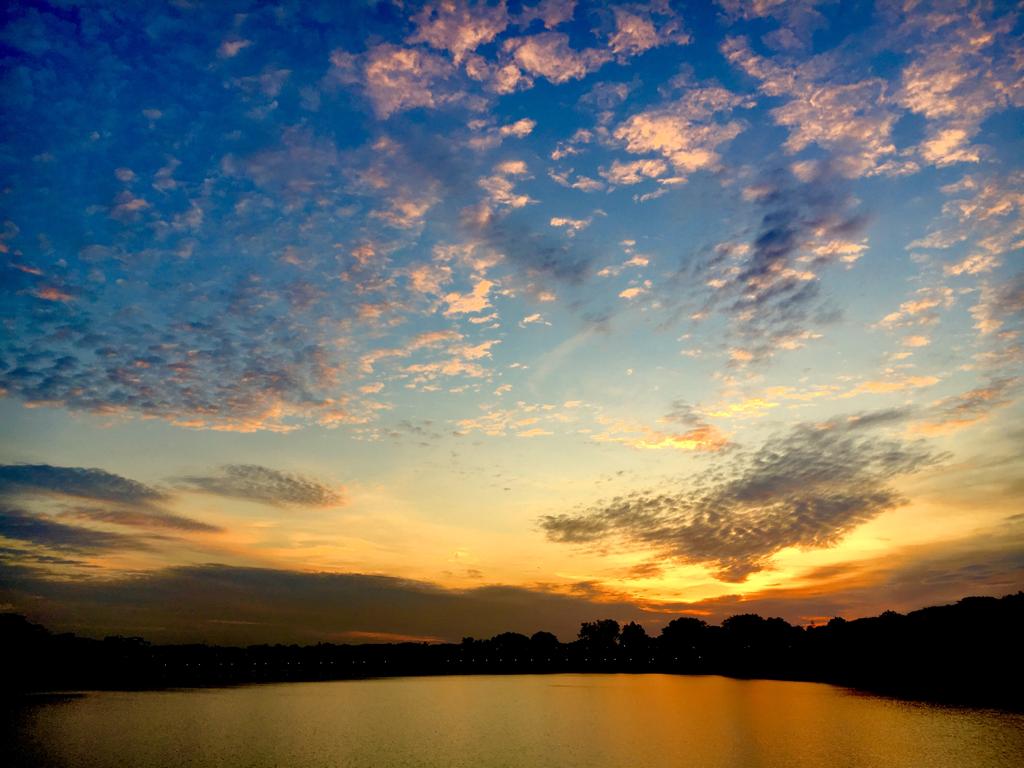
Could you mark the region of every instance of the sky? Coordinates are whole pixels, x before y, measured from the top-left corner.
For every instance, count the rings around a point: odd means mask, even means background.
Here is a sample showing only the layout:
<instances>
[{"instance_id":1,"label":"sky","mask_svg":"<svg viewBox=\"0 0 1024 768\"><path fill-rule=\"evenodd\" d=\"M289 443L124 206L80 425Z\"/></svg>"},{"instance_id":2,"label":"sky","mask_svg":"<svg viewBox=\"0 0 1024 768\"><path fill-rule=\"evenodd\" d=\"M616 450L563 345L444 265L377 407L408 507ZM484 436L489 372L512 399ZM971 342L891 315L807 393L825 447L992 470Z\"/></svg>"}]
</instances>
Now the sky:
<instances>
[{"instance_id":1,"label":"sky","mask_svg":"<svg viewBox=\"0 0 1024 768\"><path fill-rule=\"evenodd\" d=\"M805 625L1024 589L1024 55L1021 14L1013 2L572 2L29 2L14 0L0 15L0 606L59 630L227 643L446 639L548 629L570 640L582 619L638 620L653 634L671 618L757 612Z\"/></svg>"}]
</instances>

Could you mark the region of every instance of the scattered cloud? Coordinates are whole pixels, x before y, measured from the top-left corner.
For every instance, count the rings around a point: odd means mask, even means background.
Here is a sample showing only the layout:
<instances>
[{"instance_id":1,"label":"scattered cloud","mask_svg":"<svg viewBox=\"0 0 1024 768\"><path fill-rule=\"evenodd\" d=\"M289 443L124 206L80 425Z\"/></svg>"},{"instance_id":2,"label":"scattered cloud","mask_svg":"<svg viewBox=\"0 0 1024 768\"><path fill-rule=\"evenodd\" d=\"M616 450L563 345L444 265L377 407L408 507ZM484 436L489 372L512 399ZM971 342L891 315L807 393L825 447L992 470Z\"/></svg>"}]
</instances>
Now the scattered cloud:
<instances>
[{"instance_id":1,"label":"scattered cloud","mask_svg":"<svg viewBox=\"0 0 1024 768\"><path fill-rule=\"evenodd\" d=\"M995 284L988 282L982 285L978 301L970 310L974 323L974 327L983 335L992 334L1010 324L1019 324L1024 318L1024 271L1011 277L1005 283Z\"/></svg>"},{"instance_id":2,"label":"scattered cloud","mask_svg":"<svg viewBox=\"0 0 1024 768\"><path fill-rule=\"evenodd\" d=\"M233 58L246 48L252 45L252 41L240 38L230 38L224 40L218 48L218 55L222 58Z\"/></svg>"},{"instance_id":3,"label":"scattered cloud","mask_svg":"<svg viewBox=\"0 0 1024 768\"><path fill-rule=\"evenodd\" d=\"M754 236L749 243L725 243L716 248L702 268L705 284L715 290L697 313L701 318L717 307L727 315L732 328L741 343L731 349L733 363L744 364L768 359L782 350L798 349L819 336L812 327L829 322L835 316L820 298L820 273L832 264L849 264L849 250L835 245L859 237L866 225L866 215L856 209L856 202L844 187L841 179L824 169L803 182L782 172L764 178L753 201L761 217Z\"/></svg>"},{"instance_id":4,"label":"scattered cloud","mask_svg":"<svg viewBox=\"0 0 1024 768\"><path fill-rule=\"evenodd\" d=\"M530 36L510 39L504 43L503 49L521 70L535 77L543 77L555 84L561 84L570 80L579 79L596 70L612 59L610 52L599 49L576 50L570 46L567 34L549 31Z\"/></svg>"},{"instance_id":5,"label":"scattered cloud","mask_svg":"<svg viewBox=\"0 0 1024 768\"><path fill-rule=\"evenodd\" d=\"M649 159L628 162L614 161L608 169L601 171L601 175L611 184L631 185L640 183L646 179L655 179L665 174L668 168L667 164L659 159Z\"/></svg>"},{"instance_id":6,"label":"scattered cloud","mask_svg":"<svg viewBox=\"0 0 1024 768\"><path fill-rule=\"evenodd\" d=\"M836 169L845 176L856 177L881 172L883 163L897 152L892 140L892 130L898 116L885 99L886 83L881 77L852 81L826 56L814 57L798 64L787 65L754 53L746 38L729 38L722 45L723 53L730 62L760 82L760 90L768 96L788 98L785 103L770 111L777 123L790 129L785 151L796 154L815 144L832 152Z\"/></svg>"},{"instance_id":7,"label":"scattered cloud","mask_svg":"<svg viewBox=\"0 0 1024 768\"><path fill-rule=\"evenodd\" d=\"M493 281L481 278L477 278L470 292L461 294L453 292L446 295L444 299L448 306L444 313L447 316L457 315L469 313L478 313L490 307L489 294L491 289L494 285Z\"/></svg>"},{"instance_id":8,"label":"scattered cloud","mask_svg":"<svg viewBox=\"0 0 1024 768\"><path fill-rule=\"evenodd\" d=\"M671 164L677 173L683 177L698 170L716 168L720 159L717 150L719 146L734 139L744 129L741 121L721 119L734 109L751 104L750 100L719 87L688 87L682 97L657 107L634 114L618 125L613 132L614 138L622 143L627 151L634 154L659 154ZM648 161L644 175L650 176L659 166Z\"/></svg>"},{"instance_id":9,"label":"scattered cloud","mask_svg":"<svg viewBox=\"0 0 1024 768\"><path fill-rule=\"evenodd\" d=\"M666 44L686 45L692 39L683 29L681 21L670 13L667 4L658 10L667 17L664 21L657 19L649 10L640 8L620 7L614 8L615 30L609 39L609 46L621 62L656 47Z\"/></svg>"},{"instance_id":10,"label":"scattered cloud","mask_svg":"<svg viewBox=\"0 0 1024 768\"><path fill-rule=\"evenodd\" d=\"M281 507L293 506L302 507L329 507L341 505L344 501L341 490L301 474L285 472L261 466L232 464L222 466L217 474L184 476L176 479L178 487L185 490L241 499Z\"/></svg>"},{"instance_id":11,"label":"scattered cloud","mask_svg":"<svg viewBox=\"0 0 1024 768\"><path fill-rule=\"evenodd\" d=\"M992 412L1013 402L1020 389L1021 378L998 378L983 386L939 400L930 407L924 419L915 423L912 428L917 433L925 435L938 435L951 433L985 420Z\"/></svg>"},{"instance_id":12,"label":"scattered cloud","mask_svg":"<svg viewBox=\"0 0 1024 768\"><path fill-rule=\"evenodd\" d=\"M420 107L433 108L452 95L443 90L441 83L453 74L452 65L441 57L415 48L407 48L391 44L379 44L367 52L363 70L366 93L379 117L386 118L398 112ZM350 66L348 58L334 57L331 62L337 61L343 66Z\"/></svg>"},{"instance_id":13,"label":"scattered cloud","mask_svg":"<svg viewBox=\"0 0 1024 768\"><path fill-rule=\"evenodd\" d=\"M492 5L485 2L466 2L446 0L435 4L427 4L411 19L418 29L408 40L413 43L425 42L436 49L449 51L455 64L461 63L466 56L492 40L508 26L508 17L504 1Z\"/></svg>"},{"instance_id":14,"label":"scattered cloud","mask_svg":"<svg viewBox=\"0 0 1024 768\"><path fill-rule=\"evenodd\" d=\"M950 308L956 300L953 290L943 286L917 289L914 298L902 303L898 310L888 314L879 322L880 326L886 328L905 327L911 325L931 325L938 321L938 310Z\"/></svg>"},{"instance_id":15,"label":"scattered cloud","mask_svg":"<svg viewBox=\"0 0 1024 768\"><path fill-rule=\"evenodd\" d=\"M941 167L957 163L978 163L985 149L971 143L980 129L982 121L991 114L1010 105L1024 106L1024 87L1021 82L1024 65L1019 56L1007 55L1007 47L1015 45L1012 29L1014 25L1013 17L1008 14L993 19L990 9L981 4L962 14L945 13L934 7L919 13L907 13L897 34L904 40L920 40L912 49L908 64L903 67L895 100L903 107L927 119L926 137L921 143L921 157L927 162Z\"/></svg>"}]
</instances>

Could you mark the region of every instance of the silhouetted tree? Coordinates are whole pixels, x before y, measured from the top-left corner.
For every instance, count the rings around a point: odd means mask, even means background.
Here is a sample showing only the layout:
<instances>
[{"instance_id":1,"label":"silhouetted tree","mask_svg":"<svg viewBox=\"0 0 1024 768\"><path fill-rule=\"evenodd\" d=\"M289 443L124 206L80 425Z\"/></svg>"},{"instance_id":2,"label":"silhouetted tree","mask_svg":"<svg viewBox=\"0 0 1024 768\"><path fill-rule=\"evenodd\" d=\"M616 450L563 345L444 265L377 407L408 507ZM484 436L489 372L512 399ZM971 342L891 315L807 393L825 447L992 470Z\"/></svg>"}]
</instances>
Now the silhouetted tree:
<instances>
[{"instance_id":1,"label":"silhouetted tree","mask_svg":"<svg viewBox=\"0 0 1024 768\"><path fill-rule=\"evenodd\" d=\"M524 648L529 644L529 638L524 634L512 632L505 632L494 636L490 641L495 647Z\"/></svg>"},{"instance_id":2,"label":"silhouetted tree","mask_svg":"<svg viewBox=\"0 0 1024 768\"><path fill-rule=\"evenodd\" d=\"M662 630L658 640L658 646L675 668L684 671L698 671L709 662L706 648L710 634L708 625L702 620L691 617L679 617L669 622Z\"/></svg>"},{"instance_id":3,"label":"silhouetted tree","mask_svg":"<svg viewBox=\"0 0 1024 768\"><path fill-rule=\"evenodd\" d=\"M534 653L541 654L553 654L558 652L560 645L558 639L554 634L544 631L538 631L531 636L530 641L531 649Z\"/></svg>"},{"instance_id":4,"label":"silhouetted tree","mask_svg":"<svg viewBox=\"0 0 1024 768\"><path fill-rule=\"evenodd\" d=\"M671 620L661 631L660 638L665 644L674 649L695 649L701 645L707 632L707 625L705 621L690 617L681 617Z\"/></svg>"},{"instance_id":5,"label":"silhouetted tree","mask_svg":"<svg viewBox=\"0 0 1024 768\"><path fill-rule=\"evenodd\" d=\"M590 622L582 622L578 636L580 641L593 652L610 652L615 649L620 633L620 626L617 621L609 619Z\"/></svg>"},{"instance_id":6,"label":"silhouetted tree","mask_svg":"<svg viewBox=\"0 0 1024 768\"><path fill-rule=\"evenodd\" d=\"M622 628L619 640L619 645L622 650L628 653L635 654L642 654L647 651L650 639L642 625L636 623L632 621Z\"/></svg>"}]
</instances>

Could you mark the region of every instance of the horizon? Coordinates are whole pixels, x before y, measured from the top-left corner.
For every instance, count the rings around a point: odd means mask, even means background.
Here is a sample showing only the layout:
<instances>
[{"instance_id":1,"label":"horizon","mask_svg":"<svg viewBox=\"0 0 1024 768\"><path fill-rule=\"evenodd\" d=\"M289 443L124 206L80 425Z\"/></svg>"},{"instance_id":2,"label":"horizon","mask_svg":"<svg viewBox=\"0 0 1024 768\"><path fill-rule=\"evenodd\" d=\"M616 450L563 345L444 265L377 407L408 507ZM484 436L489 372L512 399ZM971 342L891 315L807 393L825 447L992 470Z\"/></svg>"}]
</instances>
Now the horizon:
<instances>
[{"instance_id":1,"label":"horizon","mask_svg":"<svg viewBox=\"0 0 1024 768\"><path fill-rule=\"evenodd\" d=\"M596 615L641 623L653 637L671 618L762 614L805 626L1024 590L1024 66L1021 11L1006 3L753 3L453 2L43 7L15 0L0 21L4 114L0 224L0 608L56 631L247 644L336 638L489 636L533 624L560 637Z\"/></svg>"},{"instance_id":2,"label":"horizon","mask_svg":"<svg viewBox=\"0 0 1024 768\"><path fill-rule=\"evenodd\" d=\"M596 615L581 622L573 639L565 640L557 633L543 627L525 631L503 630L489 636L478 637L464 635L458 639L409 636L385 633L354 633L342 640L320 640L300 646L308 648L323 645L394 645L398 644L437 645L464 645L469 641L476 643L488 643L512 635L531 640L540 635L550 635L559 645L569 645L583 641L582 632L585 625L613 621L619 628L620 632L630 625L638 626L648 640L654 641L664 636L667 624L660 627L657 633L650 633L642 623L621 621L608 616L598 619ZM699 621L704 629L720 629L731 619L753 617L765 621L783 621L791 629L801 630L820 629L837 621L846 623L883 618L892 611L887 610L878 615L848 618L840 616L831 617L826 623L793 624L780 617L764 616L754 613L744 613L728 615L716 623L691 614L676 614L667 619L669 623L675 619ZM226 647L290 646L296 643L265 641L244 646L218 644L200 641L154 643L147 637L116 635L82 635L70 633L73 637L95 641L118 640L140 640L149 645L201 645L213 648ZM1000 596L967 595L951 603L923 606L905 613L895 612L901 618L916 613L955 608L967 602L984 601L999 602L1024 596L1024 590ZM22 620L52 636L63 634L14 612L0 612L0 618L9 617Z\"/></svg>"}]
</instances>

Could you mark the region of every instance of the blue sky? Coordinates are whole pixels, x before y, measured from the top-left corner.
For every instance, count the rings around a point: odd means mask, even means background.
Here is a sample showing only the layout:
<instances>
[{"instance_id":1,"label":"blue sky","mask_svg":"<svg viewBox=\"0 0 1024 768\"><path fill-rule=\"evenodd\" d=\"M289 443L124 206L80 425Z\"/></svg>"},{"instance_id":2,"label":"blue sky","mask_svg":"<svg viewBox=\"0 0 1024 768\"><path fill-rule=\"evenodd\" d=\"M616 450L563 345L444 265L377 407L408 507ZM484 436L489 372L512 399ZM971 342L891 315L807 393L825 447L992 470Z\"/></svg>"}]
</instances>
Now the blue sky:
<instances>
[{"instance_id":1,"label":"blue sky","mask_svg":"<svg viewBox=\"0 0 1024 768\"><path fill-rule=\"evenodd\" d=\"M140 574L156 583L195 568L260 568L269 580L321 573L403 579L461 600L498 587L520 590L525 601L565 600L588 612L606 605L656 623L682 610L714 617L741 604L803 621L1021 588L1020 446L1024 217L1021 122L1024 89L1020 15L1011 3L594 3L547 0L541 3L11 3L2 14L2 329L0 358L6 606L87 631L119 621L82 608ZM339 617L337 632L395 632L383 613L376 626ZM151 490L149 497L103 496L113 477ZM96 594L41 597L86 574ZM459 635L451 624L400 627L411 636ZM287 635L304 637L303 618L291 618Z\"/></svg>"}]
</instances>

